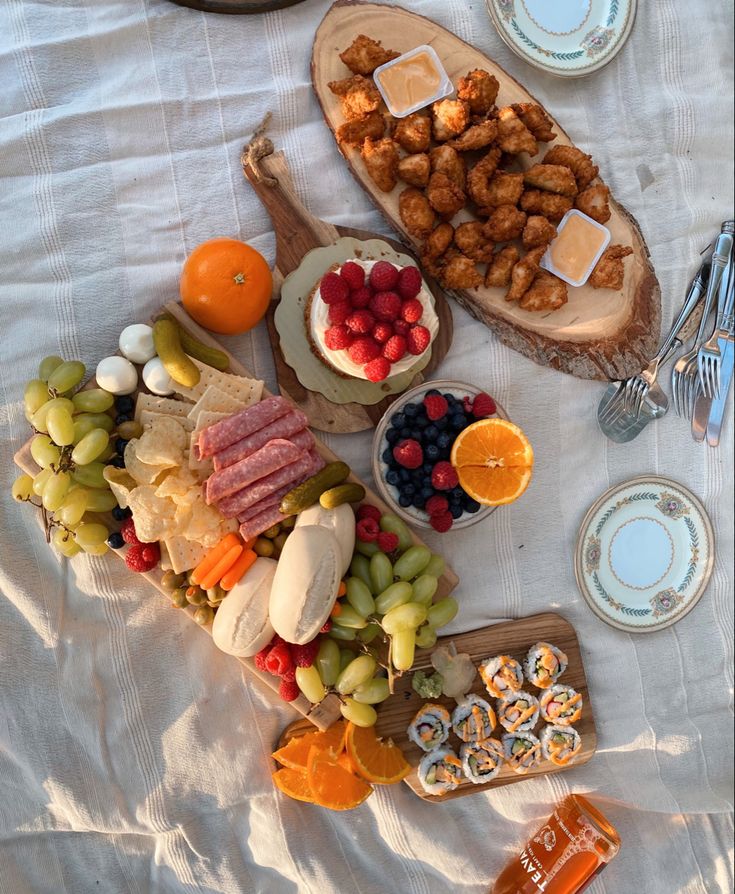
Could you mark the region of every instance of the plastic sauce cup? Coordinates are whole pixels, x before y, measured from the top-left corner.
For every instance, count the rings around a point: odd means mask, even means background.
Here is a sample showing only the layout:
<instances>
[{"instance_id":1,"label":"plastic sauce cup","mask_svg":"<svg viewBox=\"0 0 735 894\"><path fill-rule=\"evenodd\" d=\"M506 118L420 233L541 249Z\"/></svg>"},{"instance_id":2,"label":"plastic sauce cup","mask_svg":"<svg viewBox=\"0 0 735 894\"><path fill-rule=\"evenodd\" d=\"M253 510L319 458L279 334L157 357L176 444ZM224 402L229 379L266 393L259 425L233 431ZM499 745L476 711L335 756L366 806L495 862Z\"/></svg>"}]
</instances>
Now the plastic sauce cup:
<instances>
[{"instance_id":1,"label":"plastic sauce cup","mask_svg":"<svg viewBox=\"0 0 735 894\"><path fill-rule=\"evenodd\" d=\"M576 209L572 209L564 215L557 229L557 235L552 241L540 262L540 266L571 285L576 287L584 285L611 240L611 234L609 229Z\"/></svg>"},{"instance_id":2,"label":"plastic sauce cup","mask_svg":"<svg viewBox=\"0 0 735 894\"><path fill-rule=\"evenodd\" d=\"M378 67L373 75L377 87L391 114L397 118L403 118L428 105L451 94L454 88L438 56L433 48L427 45L422 45Z\"/></svg>"}]
</instances>

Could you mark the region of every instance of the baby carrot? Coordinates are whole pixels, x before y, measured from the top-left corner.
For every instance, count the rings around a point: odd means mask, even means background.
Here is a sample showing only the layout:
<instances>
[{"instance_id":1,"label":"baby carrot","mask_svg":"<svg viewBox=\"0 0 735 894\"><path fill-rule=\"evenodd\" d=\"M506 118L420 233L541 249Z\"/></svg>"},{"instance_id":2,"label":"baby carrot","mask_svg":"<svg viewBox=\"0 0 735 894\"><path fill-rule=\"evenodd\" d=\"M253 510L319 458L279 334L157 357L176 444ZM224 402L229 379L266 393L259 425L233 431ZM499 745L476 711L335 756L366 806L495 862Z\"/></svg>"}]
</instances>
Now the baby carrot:
<instances>
[{"instance_id":1,"label":"baby carrot","mask_svg":"<svg viewBox=\"0 0 735 894\"><path fill-rule=\"evenodd\" d=\"M212 570L215 566L226 553L235 546L241 545L239 538L233 533L229 533L213 548L210 550L191 575L191 583L196 584L200 584L202 579L208 572Z\"/></svg>"},{"instance_id":2,"label":"baby carrot","mask_svg":"<svg viewBox=\"0 0 735 894\"><path fill-rule=\"evenodd\" d=\"M341 597L345 595L347 591L345 582L341 581L339 585L338 592L338 597Z\"/></svg>"},{"instance_id":3,"label":"baby carrot","mask_svg":"<svg viewBox=\"0 0 735 894\"><path fill-rule=\"evenodd\" d=\"M242 553L228 571L221 577L220 584L223 590L228 591L232 589L237 584L257 558L257 554L246 546Z\"/></svg>"},{"instance_id":4,"label":"baby carrot","mask_svg":"<svg viewBox=\"0 0 735 894\"><path fill-rule=\"evenodd\" d=\"M200 580L199 585L203 590L207 590L213 587L219 582L222 577L233 565L238 559L243 551L242 545L238 542L235 546L232 546L216 564L213 568L206 573Z\"/></svg>"},{"instance_id":5,"label":"baby carrot","mask_svg":"<svg viewBox=\"0 0 735 894\"><path fill-rule=\"evenodd\" d=\"M336 618L341 614L342 610L342 605L336 600L330 613L330 618Z\"/></svg>"}]
</instances>

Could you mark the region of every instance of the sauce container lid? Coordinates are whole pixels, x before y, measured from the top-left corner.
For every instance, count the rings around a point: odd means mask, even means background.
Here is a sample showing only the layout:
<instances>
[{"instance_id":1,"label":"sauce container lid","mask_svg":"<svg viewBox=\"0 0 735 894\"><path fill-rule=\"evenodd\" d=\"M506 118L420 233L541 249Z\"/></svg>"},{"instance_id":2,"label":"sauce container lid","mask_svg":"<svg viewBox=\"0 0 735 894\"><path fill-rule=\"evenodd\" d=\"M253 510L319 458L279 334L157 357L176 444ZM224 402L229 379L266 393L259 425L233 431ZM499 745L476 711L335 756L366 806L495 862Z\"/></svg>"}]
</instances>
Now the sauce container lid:
<instances>
[{"instance_id":1,"label":"sauce container lid","mask_svg":"<svg viewBox=\"0 0 735 894\"><path fill-rule=\"evenodd\" d=\"M603 253L611 241L611 234L608 228L577 209L570 209L562 218L557 228L557 235L550 244L540 262L540 266L572 286L577 287L584 285L588 279ZM553 261L551 253L551 247L561 235L569 219L576 216L580 218L605 235L598 249L591 258L583 276L578 279L573 279L567 274L557 268Z\"/></svg>"},{"instance_id":2,"label":"sauce container lid","mask_svg":"<svg viewBox=\"0 0 735 894\"><path fill-rule=\"evenodd\" d=\"M376 85L391 115L396 118L403 118L453 93L454 87L435 50L430 45L420 45L375 69L373 76ZM436 91L405 109L398 109L392 104L388 94L381 82L379 75L386 70L407 61L423 52L429 56L437 71L440 83Z\"/></svg>"}]
</instances>

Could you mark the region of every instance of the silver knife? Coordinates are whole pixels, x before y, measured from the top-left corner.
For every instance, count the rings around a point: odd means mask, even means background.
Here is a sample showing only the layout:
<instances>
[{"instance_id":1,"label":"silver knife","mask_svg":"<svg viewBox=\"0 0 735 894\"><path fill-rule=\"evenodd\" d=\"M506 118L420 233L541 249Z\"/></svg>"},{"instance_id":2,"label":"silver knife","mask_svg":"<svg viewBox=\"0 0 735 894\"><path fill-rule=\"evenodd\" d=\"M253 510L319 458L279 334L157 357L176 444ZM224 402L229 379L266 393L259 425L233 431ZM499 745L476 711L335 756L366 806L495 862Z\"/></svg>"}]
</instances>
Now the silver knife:
<instances>
[{"instance_id":1,"label":"silver knife","mask_svg":"<svg viewBox=\"0 0 735 894\"><path fill-rule=\"evenodd\" d=\"M718 395L712 402L706 427L706 435L708 444L713 447L719 444L721 429L731 383L733 375L733 366L735 362L735 338L734 331L735 316L733 305L735 298L735 268L731 262L729 269L729 279L723 319L718 330L718 345L721 355L720 387Z\"/></svg>"}]
</instances>

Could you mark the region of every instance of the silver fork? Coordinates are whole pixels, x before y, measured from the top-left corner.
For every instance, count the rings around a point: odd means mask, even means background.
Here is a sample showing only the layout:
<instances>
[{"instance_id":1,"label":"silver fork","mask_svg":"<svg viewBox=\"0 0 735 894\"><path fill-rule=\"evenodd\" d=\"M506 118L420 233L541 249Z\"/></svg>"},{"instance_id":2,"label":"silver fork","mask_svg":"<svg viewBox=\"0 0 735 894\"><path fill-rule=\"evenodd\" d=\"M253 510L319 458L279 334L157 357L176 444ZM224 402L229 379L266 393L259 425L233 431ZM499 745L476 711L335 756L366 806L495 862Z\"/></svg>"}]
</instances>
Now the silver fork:
<instances>
[{"instance_id":1,"label":"silver fork","mask_svg":"<svg viewBox=\"0 0 735 894\"><path fill-rule=\"evenodd\" d=\"M716 398L719 392L721 361L721 355L718 343L718 332L721 327L728 288L728 271L733 248L733 233L735 233L735 221L724 221L713 255L711 279L719 297L715 327L711 336L699 349L697 357L699 384L705 397L712 399Z\"/></svg>"}]
</instances>

